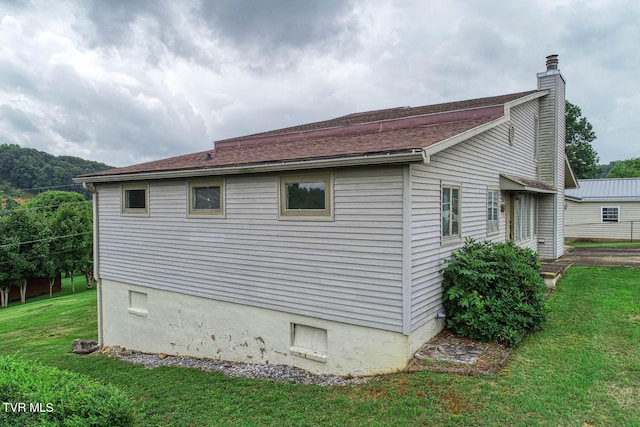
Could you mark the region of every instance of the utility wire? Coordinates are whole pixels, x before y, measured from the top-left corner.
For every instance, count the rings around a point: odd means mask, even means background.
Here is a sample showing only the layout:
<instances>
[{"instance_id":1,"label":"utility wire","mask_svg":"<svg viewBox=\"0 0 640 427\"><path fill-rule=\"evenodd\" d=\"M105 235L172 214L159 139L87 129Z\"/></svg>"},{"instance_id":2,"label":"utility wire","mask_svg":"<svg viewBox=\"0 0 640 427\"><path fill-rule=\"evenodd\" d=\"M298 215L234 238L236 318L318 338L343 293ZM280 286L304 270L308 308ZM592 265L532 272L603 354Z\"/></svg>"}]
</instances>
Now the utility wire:
<instances>
[{"instance_id":1,"label":"utility wire","mask_svg":"<svg viewBox=\"0 0 640 427\"><path fill-rule=\"evenodd\" d=\"M72 234L69 234L61 236L57 236L40 239L29 241L0 245L0 249L2 248L11 247L16 245L21 246L26 244L37 243L46 241L50 241L60 239L79 236L93 233L93 231L86 232Z\"/></svg>"},{"instance_id":2,"label":"utility wire","mask_svg":"<svg viewBox=\"0 0 640 427\"><path fill-rule=\"evenodd\" d=\"M71 202L52 205L43 206L29 207L23 207L26 205L20 205L20 207L17 207L13 210L36 210L52 208L60 207L64 206L68 206L84 204L91 204L92 202L91 200L87 200L85 201Z\"/></svg>"},{"instance_id":3,"label":"utility wire","mask_svg":"<svg viewBox=\"0 0 640 427\"><path fill-rule=\"evenodd\" d=\"M48 253L47 256L56 255L60 254L65 253L73 252L73 250L66 250L62 251L59 251L51 253ZM31 261L40 257L36 256L36 257L22 258L24 260ZM13 262L14 261L1 261L0 264L1 265L9 264Z\"/></svg>"},{"instance_id":4,"label":"utility wire","mask_svg":"<svg viewBox=\"0 0 640 427\"><path fill-rule=\"evenodd\" d=\"M37 187L24 189L16 188L12 188L12 190L24 192L28 192L38 190L56 189L73 187L82 186L82 184L78 183L72 183L74 184L61 185L57 186ZM7 181L6 182L10 185L12 184L11 183Z\"/></svg>"}]
</instances>

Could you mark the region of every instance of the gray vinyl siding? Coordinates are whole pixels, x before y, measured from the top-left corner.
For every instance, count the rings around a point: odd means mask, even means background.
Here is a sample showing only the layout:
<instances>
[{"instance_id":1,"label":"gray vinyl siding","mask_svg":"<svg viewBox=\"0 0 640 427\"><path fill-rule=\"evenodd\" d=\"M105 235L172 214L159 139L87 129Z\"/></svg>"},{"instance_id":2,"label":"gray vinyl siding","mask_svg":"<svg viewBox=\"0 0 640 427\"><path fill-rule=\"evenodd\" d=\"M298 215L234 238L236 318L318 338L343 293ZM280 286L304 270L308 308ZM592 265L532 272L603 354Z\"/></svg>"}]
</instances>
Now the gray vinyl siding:
<instances>
[{"instance_id":1,"label":"gray vinyl siding","mask_svg":"<svg viewBox=\"0 0 640 427\"><path fill-rule=\"evenodd\" d=\"M565 83L560 73L544 73L538 80L539 90L549 90L549 95L540 99L540 139L541 153L538 174L540 180L558 189L558 194L551 199L545 200L542 207L543 221L540 226L540 237L546 242L540 246L539 251L541 257L554 259L562 255L564 248L563 224L564 220L564 163L565 159L564 148L565 122Z\"/></svg>"},{"instance_id":2,"label":"gray vinyl siding","mask_svg":"<svg viewBox=\"0 0 640 427\"><path fill-rule=\"evenodd\" d=\"M558 114L557 118L558 132L558 142L557 144L559 148L556 153L557 157L556 164L556 183L554 187L558 189L558 193L555 195L556 219L555 228L556 232L554 249L555 249L553 258L555 259L563 255L564 251L564 229L563 225L565 220L564 197L565 167L565 112L566 108L565 103L565 87L564 82L559 82L557 93L557 102Z\"/></svg>"},{"instance_id":3,"label":"gray vinyl siding","mask_svg":"<svg viewBox=\"0 0 640 427\"><path fill-rule=\"evenodd\" d=\"M574 240L579 239L609 240L626 241L634 240L635 241L640 240L640 202L617 202L613 201L597 202L583 202L579 203L570 200L565 202L567 206L565 217L565 238ZM601 207L619 207L619 223L607 222L603 223L601 220Z\"/></svg>"},{"instance_id":4,"label":"gray vinyl siding","mask_svg":"<svg viewBox=\"0 0 640 427\"><path fill-rule=\"evenodd\" d=\"M442 308L441 302L442 292L442 270L446 265L445 260L450 257L451 252L461 247L466 237L482 240L505 241L506 234L505 213L500 213L498 233L487 233L487 189L500 189L500 174L504 174L536 179L536 166L534 162L534 117L538 112L538 101L534 100L513 108L511 112L511 122L499 126L432 156L430 164L412 164L410 171L412 184L411 281L411 330L415 329L433 318ZM461 185L461 239L457 241L440 241L441 223L440 191L443 184ZM511 123L516 129L513 145L508 143L508 131ZM518 244L537 249L537 239L533 238ZM500 203L504 203L502 191Z\"/></svg>"},{"instance_id":5,"label":"gray vinyl siding","mask_svg":"<svg viewBox=\"0 0 640 427\"><path fill-rule=\"evenodd\" d=\"M557 151L555 147L558 129L555 122L557 111L556 99L552 96L547 96L540 99L539 133L540 145L540 150L538 174L538 178L549 185L555 186L556 182L558 169L557 160ZM539 90L550 90L553 94L556 90L555 79L547 78L540 82Z\"/></svg>"},{"instance_id":6,"label":"gray vinyl siding","mask_svg":"<svg viewBox=\"0 0 640 427\"><path fill-rule=\"evenodd\" d=\"M538 207L539 208L538 219L539 240L538 251L541 258L546 259L553 259L554 257L553 239L555 239L555 197L552 195L540 199Z\"/></svg>"},{"instance_id":7,"label":"gray vinyl siding","mask_svg":"<svg viewBox=\"0 0 640 427\"><path fill-rule=\"evenodd\" d=\"M215 299L395 331L402 331L402 292L403 168L335 169L333 195L335 220L278 220L278 174L225 177L225 218L187 218L187 180L150 182L149 217L121 216L120 211L120 185L99 185L100 273L102 278Z\"/></svg>"}]
</instances>

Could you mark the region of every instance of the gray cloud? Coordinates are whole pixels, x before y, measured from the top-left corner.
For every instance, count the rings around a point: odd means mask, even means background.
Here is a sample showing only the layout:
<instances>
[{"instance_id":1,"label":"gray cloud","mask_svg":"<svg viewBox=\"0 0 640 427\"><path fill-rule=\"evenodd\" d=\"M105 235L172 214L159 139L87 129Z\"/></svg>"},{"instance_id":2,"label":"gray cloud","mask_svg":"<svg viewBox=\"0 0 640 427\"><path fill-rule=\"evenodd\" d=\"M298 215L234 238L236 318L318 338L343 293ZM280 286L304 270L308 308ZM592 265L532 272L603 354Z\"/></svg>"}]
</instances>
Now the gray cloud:
<instances>
[{"instance_id":1,"label":"gray cloud","mask_svg":"<svg viewBox=\"0 0 640 427\"><path fill-rule=\"evenodd\" d=\"M13 128L20 132L35 132L39 129L32 123L31 119L27 113L21 110L12 107L7 105L0 105L0 120L7 122Z\"/></svg>"},{"instance_id":2,"label":"gray cloud","mask_svg":"<svg viewBox=\"0 0 640 427\"><path fill-rule=\"evenodd\" d=\"M27 3L0 1L0 69L0 141L35 147L56 154L73 154L118 166L206 149L210 141L328 118L359 111L407 105L419 105L493 95L535 88L535 73L544 69L544 57L552 52L560 55L560 67L567 80L567 95L593 123L599 139L594 145L604 161L640 156L635 137L640 131L635 119L640 112L639 56L634 54L640 37L640 5L630 0L541 0L526 3L496 0L489 9L484 2L461 0L446 2L355 0L302 1L196 0L52 2L37 0Z\"/></svg>"},{"instance_id":3,"label":"gray cloud","mask_svg":"<svg viewBox=\"0 0 640 427\"><path fill-rule=\"evenodd\" d=\"M145 59L156 66L169 54L211 66L219 63L215 46L226 45L236 50L238 54L250 60L250 66L257 71L265 71L283 62L291 67L302 49L319 46L331 39L340 46L340 37L354 30L346 23L345 16L351 8L351 2L342 0L328 0L320 2L303 2L295 0L262 1L238 0L176 2L168 0L143 0L106 2L99 0L89 0L84 6L87 18L92 24L92 30L87 36L91 46L124 47L135 45L144 47Z\"/></svg>"},{"instance_id":4,"label":"gray cloud","mask_svg":"<svg viewBox=\"0 0 640 427\"><path fill-rule=\"evenodd\" d=\"M335 0L315 1L309 2L294 0L266 1L238 0L223 0L221 1L203 1L200 8L203 18L217 34L242 46L259 46L267 48L276 48L288 47L299 48L325 40L332 39L345 30L340 18L350 10L351 1Z\"/></svg>"}]
</instances>

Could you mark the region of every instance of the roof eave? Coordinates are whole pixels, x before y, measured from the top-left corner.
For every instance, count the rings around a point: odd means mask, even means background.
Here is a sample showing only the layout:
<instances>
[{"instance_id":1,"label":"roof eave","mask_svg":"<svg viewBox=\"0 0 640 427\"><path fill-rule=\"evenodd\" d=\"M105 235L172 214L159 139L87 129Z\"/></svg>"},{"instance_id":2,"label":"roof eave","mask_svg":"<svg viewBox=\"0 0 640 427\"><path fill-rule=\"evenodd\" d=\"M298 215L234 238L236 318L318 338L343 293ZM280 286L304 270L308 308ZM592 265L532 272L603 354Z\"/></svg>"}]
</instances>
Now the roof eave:
<instances>
[{"instance_id":1,"label":"roof eave","mask_svg":"<svg viewBox=\"0 0 640 427\"><path fill-rule=\"evenodd\" d=\"M614 197L616 196L608 197L587 197L567 196L569 197L578 198L582 202L605 203L635 203L640 202L640 199L636 197Z\"/></svg>"},{"instance_id":2,"label":"roof eave","mask_svg":"<svg viewBox=\"0 0 640 427\"><path fill-rule=\"evenodd\" d=\"M431 156L480 134L510 120L507 115L503 115L503 116L490 122L484 124L460 133L454 136L423 148L422 152L424 163L429 164L431 160Z\"/></svg>"},{"instance_id":3,"label":"roof eave","mask_svg":"<svg viewBox=\"0 0 640 427\"><path fill-rule=\"evenodd\" d=\"M428 164L431 156L438 153L459 143L478 135L499 125L509 122L510 118L510 111L513 107L538 98L548 95L549 91L547 90L535 92L504 104L504 111L503 116L497 119L466 131L427 147L423 147L423 154L424 162Z\"/></svg>"},{"instance_id":4,"label":"roof eave","mask_svg":"<svg viewBox=\"0 0 640 427\"><path fill-rule=\"evenodd\" d=\"M101 183L186 178L190 178L215 175L230 175L250 173L275 172L316 169L334 167L365 166L390 164L422 162L423 158L420 148L412 150L403 152L322 159L312 159L274 162L255 164L173 170L143 172L96 176L78 177L72 180L77 183Z\"/></svg>"},{"instance_id":5,"label":"roof eave","mask_svg":"<svg viewBox=\"0 0 640 427\"><path fill-rule=\"evenodd\" d=\"M548 90L541 90L511 101L507 102L504 104L507 109L509 109L513 107L532 100L548 95L550 91Z\"/></svg>"},{"instance_id":6,"label":"roof eave","mask_svg":"<svg viewBox=\"0 0 640 427\"><path fill-rule=\"evenodd\" d=\"M579 188L579 184L574 172L566 155L565 156L565 174L564 185L565 189L574 189Z\"/></svg>"},{"instance_id":7,"label":"roof eave","mask_svg":"<svg viewBox=\"0 0 640 427\"><path fill-rule=\"evenodd\" d=\"M537 187L531 186L523 182L524 178L517 177L508 175L500 174L500 189L506 191L513 191L528 192L548 194L556 194L557 190L550 188L544 188L544 184L539 182ZM533 179L528 181L534 181Z\"/></svg>"}]
</instances>

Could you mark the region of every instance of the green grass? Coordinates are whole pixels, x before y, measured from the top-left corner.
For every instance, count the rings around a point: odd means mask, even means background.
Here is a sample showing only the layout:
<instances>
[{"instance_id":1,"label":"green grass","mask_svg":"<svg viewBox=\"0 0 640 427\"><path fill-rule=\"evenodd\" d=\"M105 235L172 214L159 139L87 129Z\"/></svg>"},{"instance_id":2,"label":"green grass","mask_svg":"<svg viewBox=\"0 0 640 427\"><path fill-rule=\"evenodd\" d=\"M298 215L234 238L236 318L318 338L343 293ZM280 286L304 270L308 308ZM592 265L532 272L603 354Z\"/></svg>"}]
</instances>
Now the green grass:
<instances>
[{"instance_id":1,"label":"green grass","mask_svg":"<svg viewBox=\"0 0 640 427\"><path fill-rule=\"evenodd\" d=\"M478 377L428 373L399 374L380 377L365 385L329 388L225 377L221 374L174 367L163 367L150 370L101 355L79 356L70 353L72 338L96 338L96 292L89 290L48 300L32 301L0 311L0 351L93 377L126 391L134 402L138 426L280 425L391 426L638 426L640 418L640 269L572 267L558 284L557 291L549 303L550 319L544 330L528 338L512 352L507 365L498 375Z\"/></svg>"},{"instance_id":2,"label":"green grass","mask_svg":"<svg viewBox=\"0 0 640 427\"><path fill-rule=\"evenodd\" d=\"M640 246L640 242L573 242L571 243L567 243L567 246L576 247L629 247Z\"/></svg>"}]
</instances>

